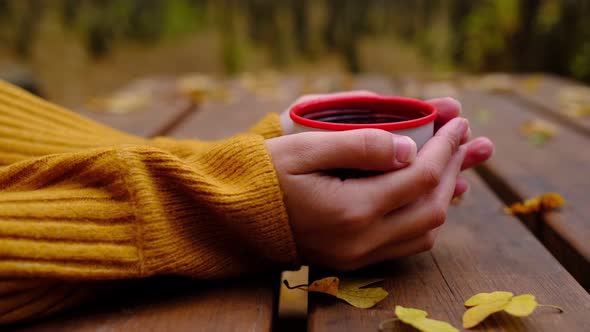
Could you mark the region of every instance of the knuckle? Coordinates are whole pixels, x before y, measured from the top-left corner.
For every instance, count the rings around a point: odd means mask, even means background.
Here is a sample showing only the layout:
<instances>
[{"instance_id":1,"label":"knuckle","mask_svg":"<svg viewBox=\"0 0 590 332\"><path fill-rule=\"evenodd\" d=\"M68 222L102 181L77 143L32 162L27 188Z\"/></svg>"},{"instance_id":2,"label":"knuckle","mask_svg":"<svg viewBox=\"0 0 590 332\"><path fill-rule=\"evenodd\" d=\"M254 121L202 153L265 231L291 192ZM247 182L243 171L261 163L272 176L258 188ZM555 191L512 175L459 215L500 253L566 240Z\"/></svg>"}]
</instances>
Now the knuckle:
<instances>
[{"instance_id":1,"label":"knuckle","mask_svg":"<svg viewBox=\"0 0 590 332\"><path fill-rule=\"evenodd\" d=\"M353 269L358 264L357 262L367 253L367 249L365 245L361 244L353 244L347 246L341 250L338 250L331 259L335 266L336 266L340 269L346 270Z\"/></svg>"},{"instance_id":2,"label":"knuckle","mask_svg":"<svg viewBox=\"0 0 590 332\"><path fill-rule=\"evenodd\" d=\"M442 169L433 163L426 163L421 167L420 174L420 180L424 186L431 189L437 187L440 183L442 175Z\"/></svg>"},{"instance_id":3,"label":"knuckle","mask_svg":"<svg viewBox=\"0 0 590 332\"><path fill-rule=\"evenodd\" d=\"M367 227L370 223L372 219L370 213L367 208L363 207L362 205L358 204L359 205L354 205L347 209L346 208L345 216L342 220L342 230L348 232L356 232Z\"/></svg>"},{"instance_id":4,"label":"knuckle","mask_svg":"<svg viewBox=\"0 0 590 332\"><path fill-rule=\"evenodd\" d=\"M445 207L441 206L436 206L431 209L430 225L430 229L433 229L442 226L446 220L447 216L447 210Z\"/></svg>"},{"instance_id":5,"label":"knuckle","mask_svg":"<svg viewBox=\"0 0 590 332\"><path fill-rule=\"evenodd\" d=\"M361 149L361 156L366 160L374 160L376 155L381 155L382 157L386 149L382 148L388 144L392 145L391 135L387 132L382 130L374 129L366 129L361 131L361 138L360 142L362 142Z\"/></svg>"},{"instance_id":6,"label":"knuckle","mask_svg":"<svg viewBox=\"0 0 590 332\"><path fill-rule=\"evenodd\" d=\"M460 139L461 141L462 137L457 137L453 135L438 135L440 136L436 136L436 139L440 140L442 145L447 145L452 152L455 152L458 148L460 144Z\"/></svg>"},{"instance_id":7,"label":"knuckle","mask_svg":"<svg viewBox=\"0 0 590 332\"><path fill-rule=\"evenodd\" d=\"M425 234L425 236L423 246L423 251L428 251L432 250L435 244L436 237L434 233L433 232L429 232Z\"/></svg>"}]
</instances>

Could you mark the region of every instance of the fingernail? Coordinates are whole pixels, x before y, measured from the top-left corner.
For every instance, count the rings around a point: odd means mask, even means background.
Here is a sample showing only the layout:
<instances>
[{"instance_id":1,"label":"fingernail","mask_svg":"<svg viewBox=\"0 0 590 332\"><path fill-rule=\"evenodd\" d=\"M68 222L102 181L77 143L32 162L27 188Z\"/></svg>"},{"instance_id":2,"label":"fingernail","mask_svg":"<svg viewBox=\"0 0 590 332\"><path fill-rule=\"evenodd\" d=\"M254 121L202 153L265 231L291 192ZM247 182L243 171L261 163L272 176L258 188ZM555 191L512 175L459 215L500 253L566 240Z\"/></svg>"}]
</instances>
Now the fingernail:
<instances>
[{"instance_id":1,"label":"fingernail","mask_svg":"<svg viewBox=\"0 0 590 332\"><path fill-rule=\"evenodd\" d=\"M463 120L462 118L459 125L459 129L461 132L461 137L464 137L469 129L469 122L467 119L463 118Z\"/></svg>"},{"instance_id":2,"label":"fingernail","mask_svg":"<svg viewBox=\"0 0 590 332\"><path fill-rule=\"evenodd\" d=\"M395 151L395 158L394 162L406 164L411 162L415 159L417 152L417 148L415 142L411 138L404 136L394 136L393 140Z\"/></svg>"},{"instance_id":3,"label":"fingernail","mask_svg":"<svg viewBox=\"0 0 590 332\"><path fill-rule=\"evenodd\" d=\"M446 97L445 99L450 103L455 104L455 107L457 107L459 111L459 115L462 114L462 106L461 102L454 98L450 97Z\"/></svg>"}]
</instances>

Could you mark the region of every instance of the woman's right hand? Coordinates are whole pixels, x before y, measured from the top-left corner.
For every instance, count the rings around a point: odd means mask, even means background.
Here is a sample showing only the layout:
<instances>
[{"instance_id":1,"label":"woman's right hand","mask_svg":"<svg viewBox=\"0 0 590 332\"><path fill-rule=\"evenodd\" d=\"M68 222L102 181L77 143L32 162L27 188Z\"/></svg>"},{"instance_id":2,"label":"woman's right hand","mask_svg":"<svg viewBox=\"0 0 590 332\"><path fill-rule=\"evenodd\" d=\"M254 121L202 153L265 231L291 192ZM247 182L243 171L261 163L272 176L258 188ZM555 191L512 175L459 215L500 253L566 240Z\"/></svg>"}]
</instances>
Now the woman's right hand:
<instances>
[{"instance_id":1,"label":"woman's right hand","mask_svg":"<svg viewBox=\"0 0 590 332\"><path fill-rule=\"evenodd\" d=\"M493 148L489 140L483 138L461 145L469 130L468 120L461 118L454 118L443 125L416 155L415 145L403 146L408 142L399 136L380 130L367 129L339 132L309 132L279 137L267 140L267 146L272 158L284 195L290 222L299 253L304 263L315 264L339 270L349 270L376 263L429 250L433 246L437 228L444 223L449 204L455 192L456 180L471 145L486 146L490 152ZM355 169L381 171L379 175L361 178L340 179L325 172L333 169Z\"/></svg>"}]
</instances>

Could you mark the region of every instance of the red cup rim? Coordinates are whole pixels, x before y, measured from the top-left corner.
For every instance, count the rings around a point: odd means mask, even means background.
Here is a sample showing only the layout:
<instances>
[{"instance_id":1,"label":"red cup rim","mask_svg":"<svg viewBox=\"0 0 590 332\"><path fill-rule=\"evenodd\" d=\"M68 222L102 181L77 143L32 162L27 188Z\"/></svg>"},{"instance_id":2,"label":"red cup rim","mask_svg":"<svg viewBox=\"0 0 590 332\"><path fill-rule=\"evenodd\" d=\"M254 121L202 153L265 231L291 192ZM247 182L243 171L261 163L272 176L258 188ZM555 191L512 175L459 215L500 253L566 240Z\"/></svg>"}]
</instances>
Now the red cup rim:
<instances>
[{"instance_id":1,"label":"red cup rim","mask_svg":"<svg viewBox=\"0 0 590 332\"><path fill-rule=\"evenodd\" d=\"M409 98L393 96L369 95L363 95L361 96L328 96L316 98L295 104L290 111L290 116L294 123L307 127L317 129L333 131L337 131L368 128L380 129L389 131L415 128L434 121L437 116L437 111L432 105L420 100ZM307 113L331 109L370 109L385 113L390 113L411 112L415 117L415 112L422 113L421 117L405 121L385 123L365 124L335 123L319 121L303 117Z\"/></svg>"}]
</instances>

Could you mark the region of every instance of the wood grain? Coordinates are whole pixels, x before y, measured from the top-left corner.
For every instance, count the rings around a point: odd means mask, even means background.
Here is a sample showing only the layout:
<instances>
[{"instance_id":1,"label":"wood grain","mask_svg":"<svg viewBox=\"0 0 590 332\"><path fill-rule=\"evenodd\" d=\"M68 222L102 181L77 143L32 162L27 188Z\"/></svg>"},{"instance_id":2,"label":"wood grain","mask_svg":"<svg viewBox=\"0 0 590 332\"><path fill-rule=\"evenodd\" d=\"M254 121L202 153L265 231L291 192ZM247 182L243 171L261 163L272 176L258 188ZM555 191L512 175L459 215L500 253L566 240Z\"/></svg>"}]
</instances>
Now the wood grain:
<instances>
[{"instance_id":1,"label":"wood grain","mask_svg":"<svg viewBox=\"0 0 590 332\"><path fill-rule=\"evenodd\" d=\"M572 111L567 106L564 95L568 90L585 87L579 83L565 78L552 75L544 75L536 74L534 75L516 75L512 76L515 84L508 95L513 98L516 102L520 102L525 108L531 109L542 114L548 118L582 134L590 136L590 116L574 118L568 115L568 111ZM590 98L590 90L586 87L586 98Z\"/></svg>"},{"instance_id":2,"label":"wood grain","mask_svg":"<svg viewBox=\"0 0 590 332\"><path fill-rule=\"evenodd\" d=\"M459 206L450 209L447 223L443 226L434 250L430 252L384 264L352 273L356 276L367 276L387 279L382 285L391 295L374 309L360 310L331 298L314 294L310 295L309 331L375 331L382 320L392 317L395 305L418 308L428 311L430 317L445 320L457 327L461 327L461 318L464 311L463 301L476 293L500 290L510 291L516 294L533 293L540 303L556 304L564 307L565 313L559 314L550 310L540 309L530 317L521 319L505 315L495 315L479 327L477 331L585 331L590 329L587 313L590 309L590 296L543 246L529 232L518 219L504 215L499 211L502 204L478 177L471 173L469 179L472 186L469 194ZM334 274L330 272L316 270L311 279ZM395 330L415 331L398 323Z\"/></svg>"},{"instance_id":3,"label":"wood grain","mask_svg":"<svg viewBox=\"0 0 590 332\"><path fill-rule=\"evenodd\" d=\"M535 147L518 132L521 124L527 121L544 117L503 95L492 95L476 91L463 91L460 94L466 116L471 119L471 125L474 133L491 137L496 146L496 153L482 172L506 202L515 198L522 199L535 196L547 192L559 192L566 198L566 206L560 211L542 215L539 220L529 218L529 223L534 232L550 250L574 275L586 289L590 289L590 222L590 206L587 202L590 177L586 176L590 163L590 151L588 137L557 123L558 135L541 147ZM478 120L477 113L485 110L490 117L485 121Z\"/></svg>"},{"instance_id":4,"label":"wood grain","mask_svg":"<svg viewBox=\"0 0 590 332\"><path fill-rule=\"evenodd\" d=\"M257 96L255 92L245 88L236 80L227 82L226 86L231 97L229 101L206 101L199 107L199 111L189 118L185 120L169 134L174 137L185 138L197 137L201 139L212 140L221 139L246 130L269 112L274 112L278 113L284 111L299 95L301 80L296 78L287 78L282 80L274 92L265 96Z\"/></svg>"},{"instance_id":5,"label":"wood grain","mask_svg":"<svg viewBox=\"0 0 590 332\"><path fill-rule=\"evenodd\" d=\"M540 310L529 318L520 319L501 314L495 315L477 330L496 331L550 331L561 330L582 331L590 329L590 322L586 316L590 306L590 296L518 219L504 215L501 211L503 203L475 173L469 172L471 190L460 205L450 209L447 223L443 226L436 246L433 251L383 264L352 273L353 276L381 277L386 279L382 286L392 294L374 309L360 310L328 297L315 294L310 295L308 327L310 331L365 331L376 330L380 321L392 317L395 304L427 310L432 318L447 320L457 327L461 327L461 318L464 311L463 301L475 293L499 290L535 294L540 302L561 305L567 310L562 315L551 311ZM312 269L312 280L335 273ZM410 331L415 329L396 323L395 330ZM480 130L474 129L474 134L481 134ZM380 87L382 93L388 89Z\"/></svg>"},{"instance_id":6,"label":"wood grain","mask_svg":"<svg viewBox=\"0 0 590 332\"><path fill-rule=\"evenodd\" d=\"M181 122L198 109L197 105L188 97L179 95L176 89L175 80L169 78L167 79L146 79L132 83L128 86L123 88L119 93L123 92L132 94L145 93L149 94L149 100L146 105L141 107L137 110L127 113L110 113L90 111L88 108L83 108L78 112L82 115L125 132L145 137L161 136L166 134L174 129Z\"/></svg>"}]
</instances>

